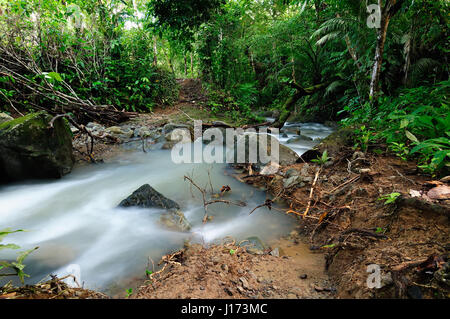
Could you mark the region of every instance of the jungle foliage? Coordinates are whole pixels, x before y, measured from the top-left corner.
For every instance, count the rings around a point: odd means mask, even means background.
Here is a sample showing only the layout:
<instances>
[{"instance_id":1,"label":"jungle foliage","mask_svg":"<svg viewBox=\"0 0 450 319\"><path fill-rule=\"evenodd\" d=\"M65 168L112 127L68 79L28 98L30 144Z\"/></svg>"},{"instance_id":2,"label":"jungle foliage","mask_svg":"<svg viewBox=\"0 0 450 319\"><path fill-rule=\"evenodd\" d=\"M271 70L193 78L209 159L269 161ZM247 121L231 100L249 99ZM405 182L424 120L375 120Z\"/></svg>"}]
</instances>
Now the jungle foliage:
<instances>
[{"instance_id":1,"label":"jungle foliage","mask_svg":"<svg viewBox=\"0 0 450 319\"><path fill-rule=\"evenodd\" d=\"M358 125L365 128L357 131L358 139L368 139L365 144L387 142L389 150L406 159L417 159L421 168L428 173L443 173L448 167L449 159L448 58L449 47L448 20L449 5L447 1L415 0L381 0L380 27L373 27L373 10L369 10L370 1L348 0L294 0L290 1L274 0L236 0L223 3L211 1L201 24L197 18L191 21L189 40L196 58L196 68L212 93L208 105L212 112L234 113L257 121L255 110L275 110L284 117L282 123L290 117L300 121L342 120L342 125ZM156 13L161 29L170 31L190 19L181 9ZM176 0L164 0L165 8L175 6ZM188 1L181 1L185 6Z\"/></svg>"},{"instance_id":2,"label":"jungle foliage","mask_svg":"<svg viewBox=\"0 0 450 319\"><path fill-rule=\"evenodd\" d=\"M176 78L201 77L209 92L206 107L213 113L249 121L259 121L264 111L276 111L280 116L277 124L282 125L288 118L304 121L342 120L342 124L364 127L358 134L364 144L387 142L388 149L406 159L417 159L421 168L428 173L443 173L448 167L448 65L449 39L448 24L449 2L444 0L382 0L372 2L379 5L379 16L369 1L351 0L30 0L0 0L0 107L14 113L50 107L56 113L84 111L76 119L86 122L98 117L88 112L93 106L116 111L150 111L157 105L171 105L177 98Z\"/></svg>"}]
</instances>

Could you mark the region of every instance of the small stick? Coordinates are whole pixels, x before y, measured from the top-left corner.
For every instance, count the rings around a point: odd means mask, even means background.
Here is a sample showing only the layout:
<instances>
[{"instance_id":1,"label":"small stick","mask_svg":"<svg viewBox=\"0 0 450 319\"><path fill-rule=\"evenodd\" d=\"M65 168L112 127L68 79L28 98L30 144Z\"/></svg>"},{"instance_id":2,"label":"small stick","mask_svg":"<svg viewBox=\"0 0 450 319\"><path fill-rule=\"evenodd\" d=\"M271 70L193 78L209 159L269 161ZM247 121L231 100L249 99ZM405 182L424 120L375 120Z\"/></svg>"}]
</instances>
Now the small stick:
<instances>
[{"instance_id":1,"label":"small stick","mask_svg":"<svg viewBox=\"0 0 450 319\"><path fill-rule=\"evenodd\" d=\"M312 200L313 196L314 189L316 184L318 180L319 175L321 171L321 168L319 168L316 173L314 181L311 188L310 193L308 204L306 209L303 215L305 217L306 217L311 207Z\"/></svg>"}]
</instances>

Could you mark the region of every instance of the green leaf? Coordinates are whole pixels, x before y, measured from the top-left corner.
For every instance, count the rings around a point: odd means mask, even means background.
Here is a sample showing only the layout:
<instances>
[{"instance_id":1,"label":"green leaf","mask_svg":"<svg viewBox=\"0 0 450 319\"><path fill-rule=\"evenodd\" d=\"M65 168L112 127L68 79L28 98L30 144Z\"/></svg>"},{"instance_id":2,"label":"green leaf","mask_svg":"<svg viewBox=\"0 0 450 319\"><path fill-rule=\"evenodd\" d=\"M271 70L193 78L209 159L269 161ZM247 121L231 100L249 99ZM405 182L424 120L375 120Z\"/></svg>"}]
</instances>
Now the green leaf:
<instances>
[{"instance_id":1,"label":"green leaf","mask_svg":"<svg viewBox=\"0 0 450 319\"><path fill-rule=\"evenodd\" d=\"M405 132L407 138L412 141L416 143L419 143L419 139L418 141L417 137L407 130Z\"/></svg>"},{"instance_id":2,"label":"green leaf","mask_svg":"<svg viewBox=\"0 0 450 319\"><path fill-rule=\"evenodd\" d=\"M20 246L13 244L8 244L4 245L0 244L0 250L7 249L20 249Z\"/></svg>"},{"instance_id":3,"label":"green leaf","mask_svg":"<svg viewBox=\"0 0 450 319\"><path fill-rule=\"evenodd\" d=\"M409 124L409 120L407 119L403 119L400 124L400 129L402 129L408 126Z\"/></svg>"},{"instance_id":4,"label":"green leaf","mask_svg":"<svg viewBox=\"0 0 450 319\"><path fill-rule=\"evenodd\" d=\"M50 79L58 82L62 82L63 80L60 74L55 72L43 72L43 74L46 79Z\"/></svg>"},{"instance_id":5,"label":"green leaf","mask_svg":"<svg viewBox=\"0 0 450 319\"><path fill-rule=\"evenodd\" d=\"M17 258L17 263L22 264L25 258L31 253L39 248L40 247L35 247L35 248L22 252Z\"/></svg>"},{"instance_id":6,"label":"green leaf","mask_svg":"<svg viewBox=\"0 0 450 319\"><path fill-rule=\"evenodd\" d=\"M25 230L17 230L13 231L9 228L4 229L0 230L0 242L2 241L4 237L10 234L16 233L18 232L22 232Z\"/></svg>"}]
</instances>

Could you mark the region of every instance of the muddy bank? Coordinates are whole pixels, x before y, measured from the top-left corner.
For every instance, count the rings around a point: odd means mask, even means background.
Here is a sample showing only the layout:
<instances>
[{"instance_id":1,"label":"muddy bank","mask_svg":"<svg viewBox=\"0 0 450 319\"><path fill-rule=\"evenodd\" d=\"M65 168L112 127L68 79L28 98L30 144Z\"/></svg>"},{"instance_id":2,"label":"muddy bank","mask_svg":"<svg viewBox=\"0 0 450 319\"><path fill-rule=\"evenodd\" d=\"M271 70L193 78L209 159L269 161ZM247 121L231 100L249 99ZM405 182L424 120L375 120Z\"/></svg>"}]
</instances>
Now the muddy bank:
<instances>
[{"instance_id":1,"label":"muddy bank","mask_svg":"<svg viewBox=\"0 0 450 319\"><path fill-rule=\"evenodd\" d=\"M332 298L336 290L329 281L323 267L323 254L311 252L305 244L299 242L299 235L294 231L290 236L276 241L261 254L256 254L251 250L247 250L246 242L236 243L231 240L220 245L214 245L206 247L201 245L190 245L172 255L163 258L163 271L152 274L144 284L140 286L132 298L143 299L188 299L192 298L209 299L246 299L250 298L261 299L298 299L313 298L317 299Z\"/></svg>"},{"instance_id":2,"label":"muddy bank","mask_svg":"<svg viewBox=\"0 0 450 319\"><path fill-rule=\"evenodd\" d=\"M257 187L265 187L276 201L286 201L291 207L284 212L298 216L300 234L309 238L310 249L323 251L326 255L325 268L336 288L338 298L449 298L450 292L448 283L449 269L449 230L450 202L447 195L435 196L437 187L448 187L447 181L430 181L430 177L419 174L415 163L403 161L393 155L355 152L349 145L350 131L344 130L328 138L314 150L305 154L305 162L282 168L282 173L271 176L250 176L242 174L236 177ZM369 265L379 265L381 272L381 289L369 289L367 283ZM321 167L309 161L327 148L332 159ZM297 172L300 177L297 183L290 187L286 187L286 174ZM317 176L317 184L312 182ZM392 195L394 200L388 203Z\"/></svg>"}]
</instances>

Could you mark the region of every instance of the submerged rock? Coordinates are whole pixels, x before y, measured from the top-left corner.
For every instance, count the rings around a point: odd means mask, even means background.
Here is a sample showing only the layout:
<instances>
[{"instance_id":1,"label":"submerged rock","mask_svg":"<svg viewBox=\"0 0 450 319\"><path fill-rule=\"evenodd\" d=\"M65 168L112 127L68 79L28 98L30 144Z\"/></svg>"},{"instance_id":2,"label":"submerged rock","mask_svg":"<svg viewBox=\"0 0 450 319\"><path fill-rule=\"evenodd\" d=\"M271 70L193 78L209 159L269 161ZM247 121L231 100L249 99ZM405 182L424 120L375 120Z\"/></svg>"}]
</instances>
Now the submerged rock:
<instances>
[{"instance_id":1,"label":"submerged rock","mask_svg":"<svg viewBox=\"0 0 450 319\"><path fill-rule=\"evenodd\" d=\"M142 186L131 195L120 203L119 207L159 208L169 210L166 212L161 214L160 221L167 228L180 231L190 231L191 226L183 214L180 210L180 206L172 200L167 198L149 185L146 184Z\"/></svg>"},{"instance_id":2,"label":"submerged rock","mask_svg":"<svg viewBox=\"0 0 450 319\"><path fill-rule=\"evenodd\" d=\"M289 133L299 135L301 135L301 131L300 127L296 126L284 126L286 127L282 128L283 133Z\"/></svg>"},{"instance_id":3,"label":"submerged rock","mask_svg":"<svg viewBox=\"0 0 450 319\"><path fill-rule=\"evenodd\" d=\"M266 248L265 244L258 238L258 237L254 236L253 237L249 237L245 240L239 245L241 247L245 247L247 252L250 254L257 255L263 255Z\"/></svg>"},{"instance_id":4,"label":"submerged rock","mask_svg":"<svg viewBox=\"0 0 450 319\"><path fill-rule=\"evenodd\" d=\"M300 135L289 139L287 142L289 144L291 144L303 142L308 142L313 141L313 139L307 136L303 135Z\"/></svg>"},{"instance_id":5,"label":"submerged rock","mask_svg":"<svg viewBox=\"0 0 450 319\"><path fill-rule=\"evenodd\" d=\"M53 129L48 126L53 117L44 111L30 114L20 118L0 124L0 182L3 183L31 179L40 179L59 178L71 172L74 164L74 159L72 151L72 135L68 122L62 118L55 120L53 124Z\"/></svg>"}]
</instances>

